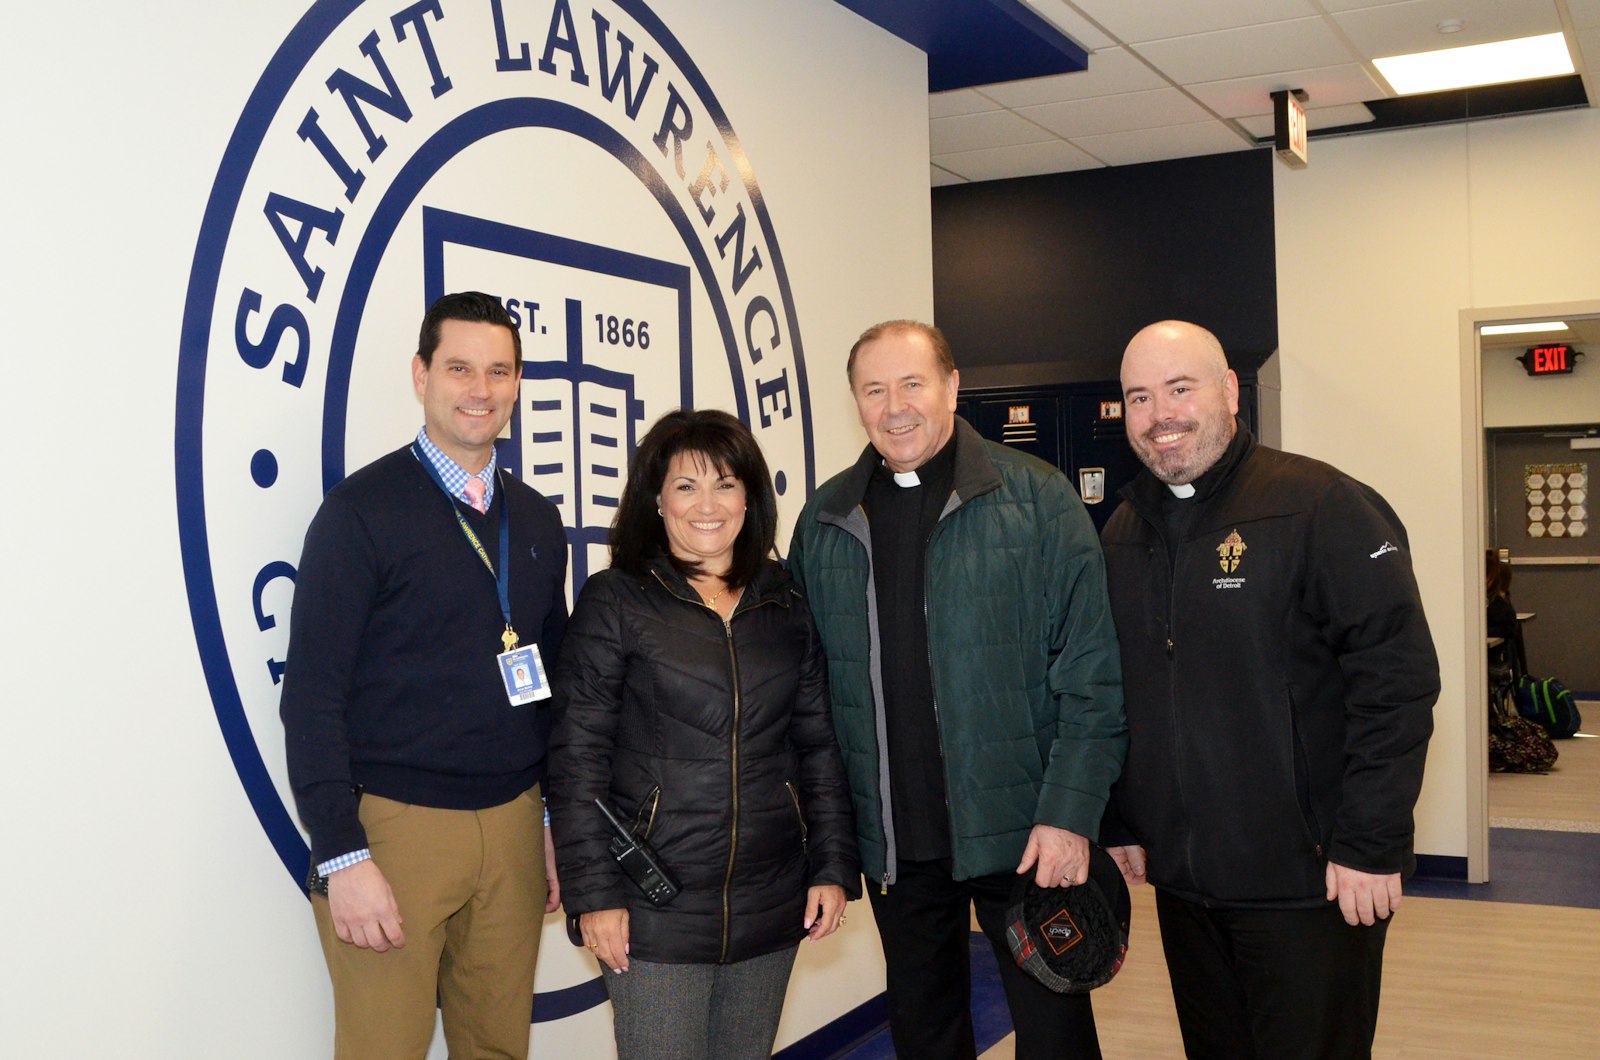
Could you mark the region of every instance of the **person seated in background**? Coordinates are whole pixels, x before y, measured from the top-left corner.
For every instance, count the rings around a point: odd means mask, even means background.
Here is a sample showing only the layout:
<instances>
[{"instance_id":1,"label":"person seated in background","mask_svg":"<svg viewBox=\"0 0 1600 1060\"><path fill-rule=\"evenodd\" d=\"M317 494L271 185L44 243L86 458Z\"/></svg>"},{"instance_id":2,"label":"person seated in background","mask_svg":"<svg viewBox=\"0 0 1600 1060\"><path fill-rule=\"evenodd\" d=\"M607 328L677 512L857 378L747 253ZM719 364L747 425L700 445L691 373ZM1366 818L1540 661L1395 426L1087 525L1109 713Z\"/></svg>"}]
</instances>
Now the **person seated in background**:
<instances>
[{"instance_id":1,"label":"person seated in background","mask_svg":"<svg viewBox=\"0 0 1600 1060\"><path fill-rule=\"evenodd\" d=\"M1500 638L1501 642L1489 649L1489 665L1512 668L1516 677L1526 672L1525 658L1520 648L1520 628L1515 607L1508 596L1511 577L1510 565L1501 561L1495 549L1486 549L1487 634L1489 638Z\"/></svg>"}]
</instances>

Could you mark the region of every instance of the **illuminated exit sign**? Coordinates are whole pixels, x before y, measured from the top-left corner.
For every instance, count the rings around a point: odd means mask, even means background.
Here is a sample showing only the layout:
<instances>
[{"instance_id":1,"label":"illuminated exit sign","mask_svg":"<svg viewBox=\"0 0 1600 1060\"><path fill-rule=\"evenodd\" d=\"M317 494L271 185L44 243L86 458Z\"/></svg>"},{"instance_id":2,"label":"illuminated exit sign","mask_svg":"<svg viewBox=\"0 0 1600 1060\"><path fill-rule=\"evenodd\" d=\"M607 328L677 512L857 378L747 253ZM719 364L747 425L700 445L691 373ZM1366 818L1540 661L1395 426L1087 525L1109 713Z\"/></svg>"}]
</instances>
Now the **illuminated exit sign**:
<instances>
[{"instance_id":1,"label":"illuminated exit sign","mask_svg":"<svg viewBox=\"0 0 1600 1060\"><path fill-rule=\"evenodd\" d=\"M1554 344L1528 348L1522 356L1517 359L1524 367L1528 375L1533 376L1567 374L1573 371L1575 359L1583 354L1567 344Z\"/></svg>"}]
</instances>

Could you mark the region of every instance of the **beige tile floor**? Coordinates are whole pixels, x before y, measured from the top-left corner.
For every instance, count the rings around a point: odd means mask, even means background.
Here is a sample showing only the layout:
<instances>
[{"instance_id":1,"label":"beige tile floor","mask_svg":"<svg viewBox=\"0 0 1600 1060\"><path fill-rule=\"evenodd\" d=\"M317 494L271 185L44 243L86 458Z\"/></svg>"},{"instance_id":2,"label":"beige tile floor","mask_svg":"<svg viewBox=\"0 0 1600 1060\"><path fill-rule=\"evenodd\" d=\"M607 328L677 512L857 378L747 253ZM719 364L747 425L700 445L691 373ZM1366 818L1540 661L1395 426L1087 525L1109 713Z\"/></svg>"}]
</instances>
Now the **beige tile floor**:
<instances>
[{"instance_id":1,"label":"beige tile floor","mask_svg":"<svg viewBox=\"0 0 1600 1060\"><path fill-rule=\"evenodd\" d=\"M1600 910L1413 897L1406 900L1390 932L1386 951L1384 992L1374 1054L1377 1060L1424 1058L1487 1060L1597 1060L1600 1048ZM1146 1060L1183 1056L1156 926L1153 893L1143 886L1136 891L1128 960L1118 978L1093 996L1105 1060ZM1490 811L1494 826L1600 832L1600 739L1563 740L1556 770L1545 776L1490 776ZM1011 1060L1015 1054L1010 1036L983 1054L983 1060ZM1600 703L1584 704L1588 731L1600 733ZM1600 866L1595 867L1594 886L1600 889Z\"/></svg>"}]
</instances>

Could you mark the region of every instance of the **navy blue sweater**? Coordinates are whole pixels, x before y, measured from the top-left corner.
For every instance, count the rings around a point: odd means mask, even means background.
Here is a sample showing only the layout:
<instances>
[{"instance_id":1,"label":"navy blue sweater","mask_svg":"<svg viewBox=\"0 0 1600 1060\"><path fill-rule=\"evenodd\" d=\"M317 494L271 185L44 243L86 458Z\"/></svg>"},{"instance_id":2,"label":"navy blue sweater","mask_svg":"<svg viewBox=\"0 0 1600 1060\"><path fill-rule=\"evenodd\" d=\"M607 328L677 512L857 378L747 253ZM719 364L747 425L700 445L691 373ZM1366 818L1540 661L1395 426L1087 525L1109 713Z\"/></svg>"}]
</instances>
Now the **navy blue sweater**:
<instances>
[{"instance_id":1,"label":"navy blue sweater","mask_svg":"<svg viewBox=\"0 0 1600 1060\"><path fill-rule=\"evenodd\" d=\"M359 790L412 804L451 809L481 809L507 802L542 780L548 721L539 705L510 706L496 664L504 626L494 580L462 533L452 509L465 514L497 565L501 506L510 505L510 592L512 621L524 644L537 640L547 668L553 664L565 622L566 541L558 510L546 499L509 475L501 474L492 507L483 515L446 497L407 446L374 462L330 490L308 531L297 575L280 712L285 728L289 778L301 819L311 834L313 865L368 845L356 812Z\"/></svg>"}]
</instances>

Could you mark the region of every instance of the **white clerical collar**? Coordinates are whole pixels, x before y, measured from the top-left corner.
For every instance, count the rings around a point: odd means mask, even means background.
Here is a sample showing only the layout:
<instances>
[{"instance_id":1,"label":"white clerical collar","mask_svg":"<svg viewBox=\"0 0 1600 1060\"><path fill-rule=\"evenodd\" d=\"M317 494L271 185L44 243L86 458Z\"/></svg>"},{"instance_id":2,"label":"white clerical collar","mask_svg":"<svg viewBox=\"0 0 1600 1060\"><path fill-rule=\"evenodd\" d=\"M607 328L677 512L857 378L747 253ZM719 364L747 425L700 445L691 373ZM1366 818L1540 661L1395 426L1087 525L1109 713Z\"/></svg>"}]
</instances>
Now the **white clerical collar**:
<instances>
[{"instance_id":1,"label":"white clerical collar","mask_svg":"<svg viewBox=\"0 0 1600 1060\"><path fill-rule=\"evenodd\" d=\"M905 472L892 472L893 478L896 484L903 488L908 488L915 487L920 485L920 480L916 471L913 470Z\"/></svg>"},{"instance_id":2,"label":"white clerical collar","mask_svg":"<svg viewBox=\"0 0 1600 1060\"><path fill-rule=\"evenodd\" d=\"M1191 483L1185 483L1183 484L1168 484L1167 488L1171 491L1173 495L1181 499L1187 499L1193 497L1195 493L1195 486Z\"/></svg>"}]
</instances>

